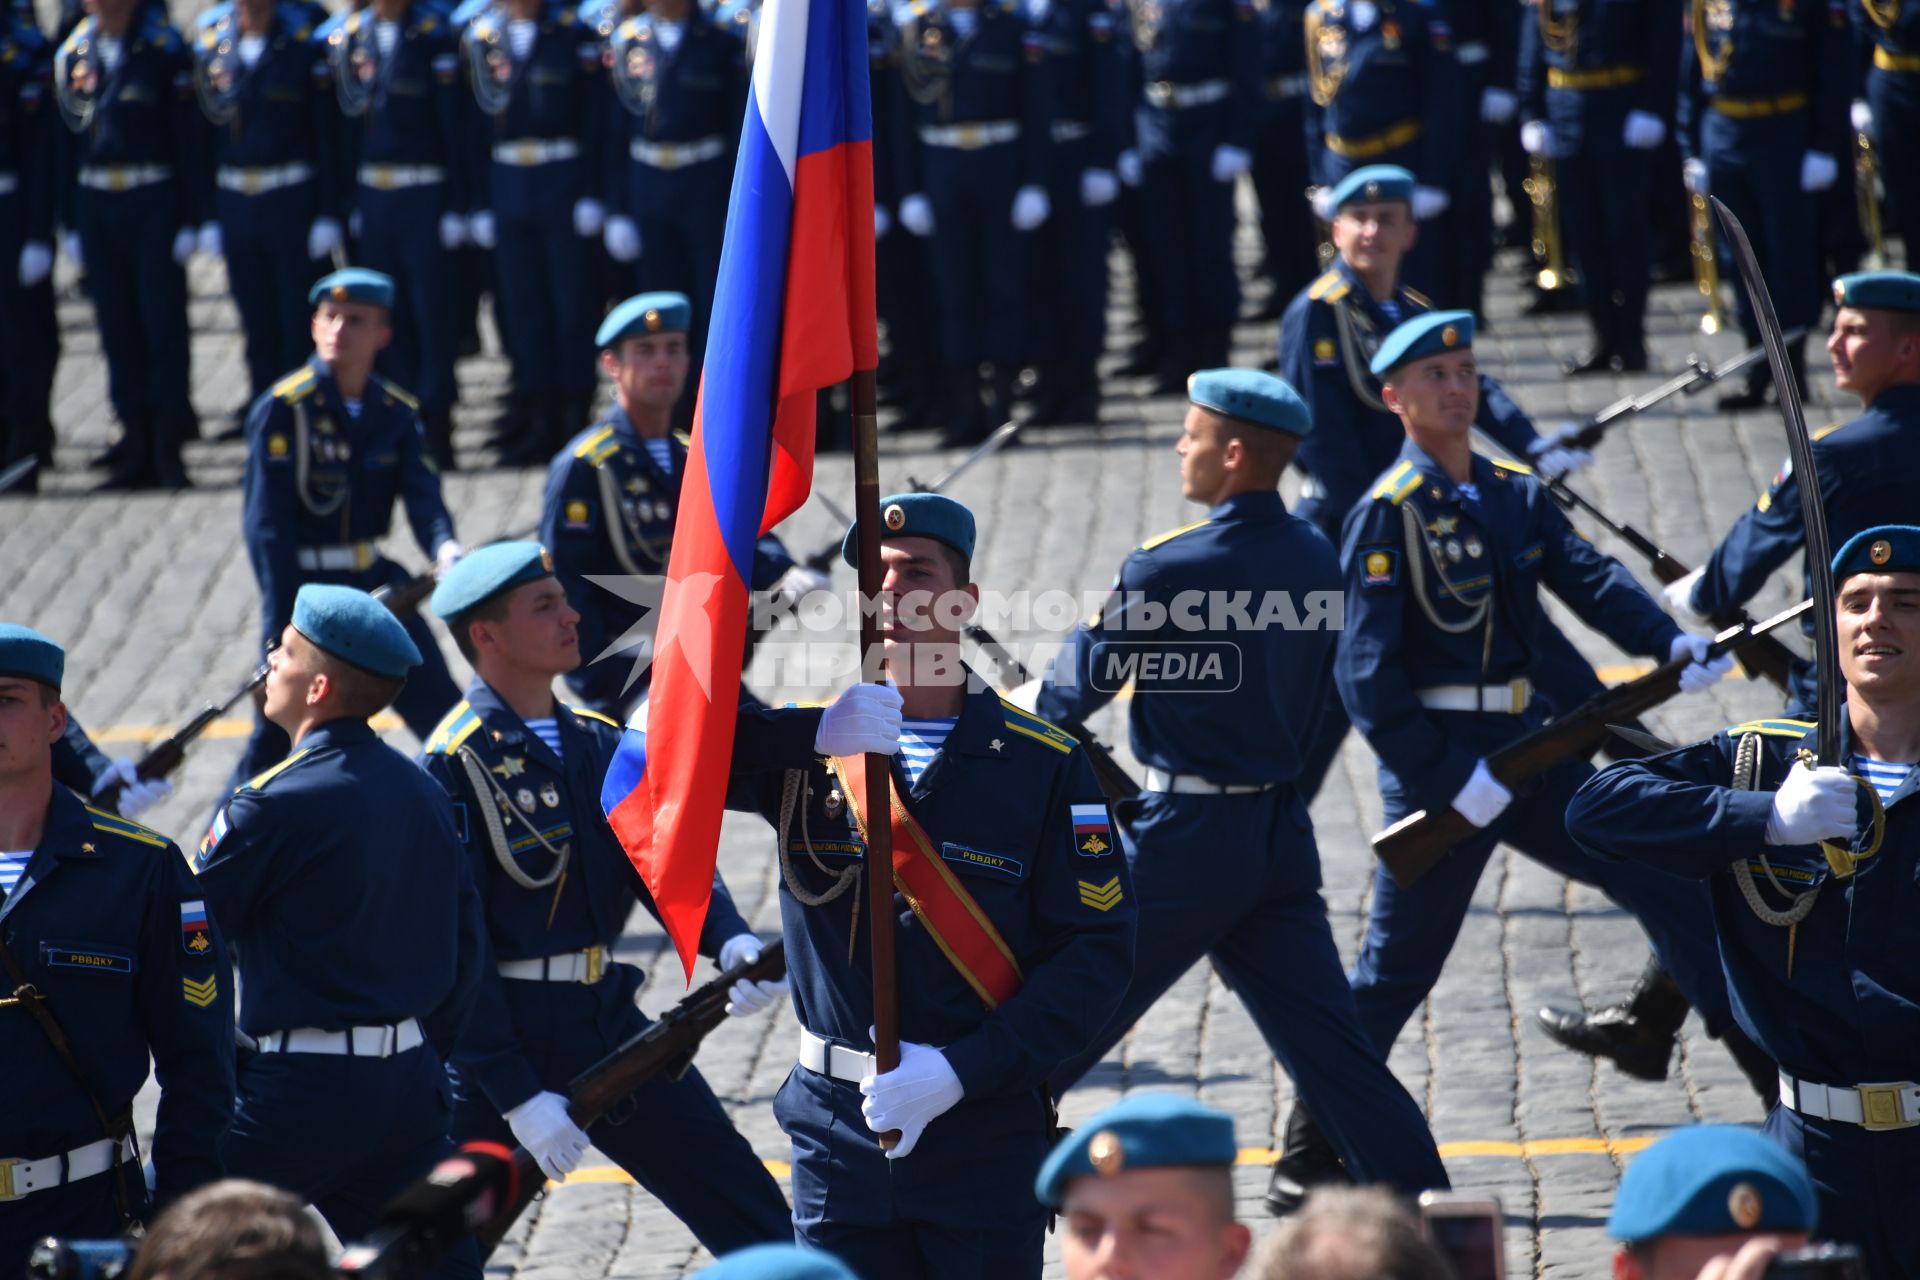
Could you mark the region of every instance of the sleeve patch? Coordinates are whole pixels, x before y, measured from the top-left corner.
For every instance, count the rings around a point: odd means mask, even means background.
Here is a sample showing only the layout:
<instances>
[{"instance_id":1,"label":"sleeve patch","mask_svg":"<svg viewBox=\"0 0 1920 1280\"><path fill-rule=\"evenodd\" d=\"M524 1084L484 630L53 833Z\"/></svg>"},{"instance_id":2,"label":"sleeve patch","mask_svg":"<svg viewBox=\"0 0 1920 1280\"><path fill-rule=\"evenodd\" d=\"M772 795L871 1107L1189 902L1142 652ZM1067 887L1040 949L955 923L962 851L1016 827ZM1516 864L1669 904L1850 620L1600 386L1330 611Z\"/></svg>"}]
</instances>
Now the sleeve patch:
<instances>
[{"instance_id":1,"label":"sleeve patch","mask_svg":"<svg viewBox=\"0 0 1920 1280\"><path fill-rule=\"evenodd\" d=\"M1334 339L1323 337L1314 342L1313 355L1316 366L1331 366L1337 364L1337 348Z\"/></svg>"},{"instance_id":2,"label":"sleeve patch","mask_svg":"<svg viewBox=\"0 0 1920 1280\"><path fill-rule=\"evenodd\" d=\"M569 530L577 531L588 530L591 526L591 505L584 499L575 499L567 502L564 507L562 527Z\"/></svg>"},{"instance_id":3,"label":"sleeve patch","mask_svg":"<svg viewBox=\"0 0 1920 1280\"><path fill-rule=\"evenodd\" d=\"M1097 884L1086 880L1077 881L1079 896L1081 904L1103 913L1110 911L1124 900L1124 896L1119 876L1116 874L1105 882Z\"/></svg>"},{"instance_id":4,"label":"sleeve patch","mask_svg":"<svg viewBox=\"0 0 1920 1280\"><path fill-rule=\"evenodd\" d=\"M186 1002L196 1007L205 1008L211 1006L219 994L216 975L210 973L205 979L197 981L190 977L183 977L183 995Z\"/></svg>"},{"instance_id":5,"label":"sleeve patch","mask_svg":"<svg viewBox=\"0 0 1920 1280\"><path fill-rule=\"evenodd\" d=\"M1109 815L1104 803L1089 804L1075 804L1070 807L1075 850L1083 856L1094 858L1105 857L1113 848Z\"/></svg>"},{"instance_id":6,"label":"sleeve patch","mask_svg":"<svg viewBox=\"0 0 1920 1280\"><path fill-rule=\"evenodd\" d=\"M1399 548L1377 546L1360 549L1361 585L1367 588L1382 588L1396 586L1399 580Z\"/></svg>"},{"instance_id":7,"label":"sleeve patch","mask_svg":"<svg viewBox=\"0 0 1920 1280\"><path fill-rule=\"evenodd\" d=\"M211 950L208 914L203 900L181 902L181 927L183 950L190 956L204 956ZM223 810L220 818L226 817Z\"/></svg>"}]
</instances>

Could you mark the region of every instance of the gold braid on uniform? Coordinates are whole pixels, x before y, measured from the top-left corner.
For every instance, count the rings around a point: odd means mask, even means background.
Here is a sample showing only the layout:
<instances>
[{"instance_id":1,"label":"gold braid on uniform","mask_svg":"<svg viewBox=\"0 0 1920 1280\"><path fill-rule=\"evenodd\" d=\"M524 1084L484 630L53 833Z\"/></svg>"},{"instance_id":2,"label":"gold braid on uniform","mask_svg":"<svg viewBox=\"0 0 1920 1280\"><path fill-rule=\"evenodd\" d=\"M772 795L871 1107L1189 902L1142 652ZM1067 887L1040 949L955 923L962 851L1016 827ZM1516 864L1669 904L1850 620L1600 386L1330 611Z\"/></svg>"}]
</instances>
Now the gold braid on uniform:
<instances>
[{"instance_id":1,"label":"gold braid on uniform","mask_svg":"<svg viewBox=\"0 0 1920 1280\"><path fill-rule=\"evenodd\" d=\"M1758 859L1771 887L1794 904L1788 910L1778 911L1768 906L1760 896L1747 860L1742 858L1732 862L1732 870L1746 904L1762 922L1777 927L1792 927L1804 919L1811 910L1820 893L1819 885L1804 894L1796 894L1780 883L1766 855L1763 851ZM1738 739L1733 779L1734 789L1748 791L1757 790L1760 734L1747 732Z\"/></svg>"},{"instance_id":2,"label":"gold braid on uniform","mask_svg":"<svg viewBox=\"0 0 1920 1280\"><path fill-rule=\"evenodd\" d=\"M1325 69L1321 51L1323 20L1319 3L1307 7L1304 18L1305 55L1310 94L1315 105L1323 108L1329 105L1337 94L1345 73L1344 61L1337 62L1332 72ZM1336 26L1335 43L1343 43L1343 32Z\"/></svg>"},{"instance_id":3,"label":"gold braid on uniform","mask_svg":"<svg viewBox=\"0 0 1920 1280\"><path fill-rule=\"evenodd\" d=\"M1860 0L1869 19L1882 29L1890 29L1899 19L1902 0L1884 0L1880 3L1874 0Z\"/></svg>"},{"instance_id":4,"label":"gold braid on uniform","mask_svg":"<svg viewBox=\"0 0 1920 1280\"><path fill-rule=\"evenodd\" d=\"M1404 530L1410 585L1424 615L1435 627L1449 634L1464 634L1485 622L1491 636L1491 611L1494 595L1490 576L1488 591L1477 604L1470 604L1450 580L1444 561L1434 554L1425 537L1424 515L1410 497L1400 507ZM1458 622L1450 622L1441 618L1426 593L1426 565L1429 561L1438 575L1445 594L1470 612L1470 617Z\"/></svg>"},{"instance_id":5,"label":"gold braid on uniform","mask_svg":"<svg viewBox=\"0 0 1920 1280\"><path fill-rule=\"evenodd\" d=\"M1580 19L1578 0L1570 0L1568 15L1562 20L1551 16L1555 0L1535 0L1540 33L1544 45L1549 51L1566 55L1570 64L1576 53Z\"/></svg>"},{"instance_id":6,"label":"gold braid on uniform","mask_svg":"<svg viewBox=\"0 0 1920 1280\"><path fill-rule=\"evenodd\" d=\"M1348 298L1333 303L1343 364L1351 387L1357 398L1371 410L1381 413L1390 413L1378 390L1367 363L1367 340L1372 331L1371 322L1366 318L1357 301Z\"/></svg>"},{"instance_id":7,"label":"gold braid on uniform","mask_svg":"<svg viewBox=\"0 0 1920 1280\"><path fill-rule=\"evenodd\" d=\"M351 485L342 485L330 504L323 506L314 500L309 489L310 430L306 404L295 401L291 406L294 423L295 481L297 497L314 516L324 517L332 515L341 509L350 495Z\"/></svg>"},{"instance_id":8,"label":"gold braid on uniform","mask_svg":"<svg viewBox=\"0 0 1920 1280\"><path fill-rule=\"evenodd\" d=\"M634 576L650 576L638 566L628 545L629 538L652 562L665 566L670 548L671 538L657 542L643 537L635 524L629 523L626 508L622 503L618 482L610 466L602 465L595 469L603 507L607 510L609 539L616 558L627 573Z\"/></svg>"},{"instance_id":9,"label":"gold braid on uniform","mask_svg":"<svg viewBox=\"0 0 1920 1280\"><path fill-rule=\"evenodd\" d=\"M1709 46L1711 38L1707 18L1708 0L1691 0L1692 36L1703 79L1710 84L1717 85L1722 80L1730 62L1733 50L1730 37L1722 38L1722 52L1714 54ZM1713 0L1723 8L1730 6L1731 0Z\"/></svg>"},{"instance_id":10,"label":"gold braid on uniform","mask_svg":"<svg viewBox=\"0 0 1920 1280\"><path fill-rule=\"evenodd\" d=\"M801 845L815 868L824 874L835 874L821 862L812 847L803 792L811 790L806 770L788 769L784 775L779 820L776 830L777 848L783 880L794 897L808 907L827 905L844 895L858 883L862 867L858 861L838 872L834 885L816 895L803 887L794 873L789 852L788 835L796 809L799 813Z\"/></svg>"},{"instance_id":11,"label":"gold braid on uniform","mask_svg":"<svg viewBox=\"0 0 1920 1280\"><path fill-rule=\"evenodd\" d=\"M456 751L482 810L486 828L497 862L508 877L523 889L534 890L546 888L562 878L570 856L571 844L565 844L556 849L537 828L535 824L520 815L505 792L487 771L471 748L463 746ZM551 871L543 878L531 877L520 869L513 857L500 814L502 809L514 814L556 861ZM490 791L493 797L494 803L485 803Z\"/></svg>"}]
</instances>

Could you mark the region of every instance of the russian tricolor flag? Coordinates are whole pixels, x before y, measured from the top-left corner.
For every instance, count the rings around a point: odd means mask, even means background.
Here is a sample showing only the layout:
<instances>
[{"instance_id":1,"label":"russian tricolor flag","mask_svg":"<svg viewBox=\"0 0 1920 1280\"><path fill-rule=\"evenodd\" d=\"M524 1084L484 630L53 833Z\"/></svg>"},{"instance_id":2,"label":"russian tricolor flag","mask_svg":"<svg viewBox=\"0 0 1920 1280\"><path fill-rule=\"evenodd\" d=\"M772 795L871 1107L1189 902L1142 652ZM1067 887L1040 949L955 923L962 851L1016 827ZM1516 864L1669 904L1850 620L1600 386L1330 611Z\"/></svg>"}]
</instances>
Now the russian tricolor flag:
<instances>
[{"instance_id":1,"label":"russian tricolor flag","mask_svg":"<svg viewBox=\"0 0 1920 1280\"><path fill-rule=\"evenodd\" d=\"M749 602L749 577L756 538L804 503L811 484L816 392L877 364L874 299L872 141L865 7L859 0L767 0L762 10L751 95L743 126L701 384L656 637L649 698L629 726L603 784L602 805L618 838L643 877L690 977L710 895L729 767Z\"/></svg>"}]
</instances>

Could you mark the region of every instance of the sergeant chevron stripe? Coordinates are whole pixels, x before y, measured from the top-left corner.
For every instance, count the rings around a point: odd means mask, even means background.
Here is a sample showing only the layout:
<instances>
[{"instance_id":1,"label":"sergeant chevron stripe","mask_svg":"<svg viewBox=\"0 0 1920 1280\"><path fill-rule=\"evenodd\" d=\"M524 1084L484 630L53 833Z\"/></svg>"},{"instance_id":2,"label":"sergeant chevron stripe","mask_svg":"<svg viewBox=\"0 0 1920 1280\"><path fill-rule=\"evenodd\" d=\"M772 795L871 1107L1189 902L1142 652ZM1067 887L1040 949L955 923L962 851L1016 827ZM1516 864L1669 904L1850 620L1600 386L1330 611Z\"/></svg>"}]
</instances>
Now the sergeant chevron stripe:
<instances>
[{"instance_id":1,"label":"sergeant chevron stripe","mask_svg":"<svg viewBox=\"0 0 1920 1280\"><path fill-rule=\"evenodd\" d=\"M1079 894L1082 904L1102 912L1109 911L1123 900L1123 893L1119 877L1116 875L1103 884L1094 884L1084 880L1078 881Z\"/></svg>"},{"instance_id":2,"label":"sergeant chevron stripe","mask_svg":"<svg viewBox=\"0 0 1920 1280\"><path fill-rule=\"evenodd\" d=\"M200 1007L209 1007L218 996L217 979L216 975L210 975L202 981L197 981L191 978L183 978L183 991L185 1000L190 1004Z\"/></svg>"}]
</instances>

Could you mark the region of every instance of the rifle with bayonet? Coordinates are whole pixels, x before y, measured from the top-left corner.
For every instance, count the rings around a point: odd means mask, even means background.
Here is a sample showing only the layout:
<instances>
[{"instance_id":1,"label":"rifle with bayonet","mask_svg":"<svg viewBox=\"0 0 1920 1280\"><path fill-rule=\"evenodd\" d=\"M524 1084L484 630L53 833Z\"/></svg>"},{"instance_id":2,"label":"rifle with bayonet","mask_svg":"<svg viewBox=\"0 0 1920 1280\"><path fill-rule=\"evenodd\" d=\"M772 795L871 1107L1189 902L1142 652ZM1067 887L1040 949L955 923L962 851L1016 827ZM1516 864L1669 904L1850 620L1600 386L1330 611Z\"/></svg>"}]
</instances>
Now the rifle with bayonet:
<instances>
[{"instance_id":1,"label":"rifle with bayonet","mask_svg":"<svg viewBox=\"0 0 1920 1280\"><path fill-rule=\"evenodd\" d=\"M729 992L739 980L775 982L786 974L783 942L777 938L765 945L758 959L731 968L688 995L647 1028L582 1072L568 1087L568 1114L584 1130L619 1106L640 1086L663 1075L676 1080L687 1072L703 1039L726 1020ZM475 1230L483 1250L493 1249L545 1186L545 1179L524 1148L515 1148L513 1155L521 1173L514 1198L495 1216Z\"/></svg>"},{"instance_id":2,"label":"rifle with bayonet","mask_svg":"<svg viewBox=\"0 0 1920 1280\"><path fill-rule=\"evenodd\" d=\"M1636 679L1608 689L1555 720L1488 755L1486 765L1493 777L1510 791L1517 791L1529 780L1566 761L1590 757L1619 722L1629 720L1673 697L1679 690L1680 674L1695 658L1683 654ZM1458 844L1480 830L1450 806L1440 811L1421 810L1400 820L1372 838L1372 849L1401 888L1411 887ZM1809 612L1811 601L1803 601L1764 621L1732 627L1714 636L1707 660L1742 651L1750 643Z\"/></svg>"},{"instance_id":3,"label":"rifle with bayonet","mask_svg":"<svg viewBox=\"0 0 1920 1280\"><path fill-rule=\"evenodd\" d=\"M1624 418L1647 410L1677 394L1696 395L1728 377L1766 359L1766 347L1760 344L1717 366L1708 366L1696 355L1690 355L1686 369L1663 383L1643 393L1624 397L1604 407L1585 421L1576 434L1561 443L1563 447L1591 450L1615 423ZM1807 333L1806 326L1800 326L1785 335L1785 341L1798 343Z\"/></svg>"}]
</instances>

